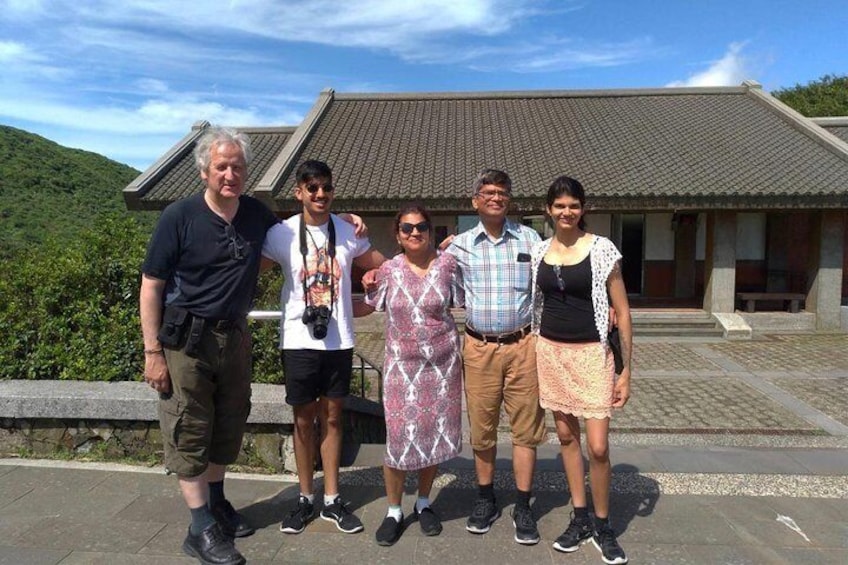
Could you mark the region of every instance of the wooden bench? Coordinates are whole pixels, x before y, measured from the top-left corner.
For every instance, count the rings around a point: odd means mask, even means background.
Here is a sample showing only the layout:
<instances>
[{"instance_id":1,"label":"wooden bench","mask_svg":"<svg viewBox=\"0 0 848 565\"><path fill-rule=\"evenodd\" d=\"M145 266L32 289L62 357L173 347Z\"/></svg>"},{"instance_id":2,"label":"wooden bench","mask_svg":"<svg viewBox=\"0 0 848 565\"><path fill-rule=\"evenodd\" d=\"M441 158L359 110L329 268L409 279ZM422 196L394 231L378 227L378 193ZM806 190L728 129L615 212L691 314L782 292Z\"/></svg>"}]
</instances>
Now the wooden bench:
<instances>
[{"instance_id":1,"label":"wooden bench","mask_svg":"<svg viewBox=\"0 0 848 565\"><path fill-rule=\"evenodd\" d=\"M806 295L802 293L761 292L743 292L736 295L738 300L742 301L745 305L745 311L751 313L755 312L755 303L758 301L781 301L789 303L789 312L796 313L800 312L800 303L805 300Z\"/></svg>"}]
</instances>

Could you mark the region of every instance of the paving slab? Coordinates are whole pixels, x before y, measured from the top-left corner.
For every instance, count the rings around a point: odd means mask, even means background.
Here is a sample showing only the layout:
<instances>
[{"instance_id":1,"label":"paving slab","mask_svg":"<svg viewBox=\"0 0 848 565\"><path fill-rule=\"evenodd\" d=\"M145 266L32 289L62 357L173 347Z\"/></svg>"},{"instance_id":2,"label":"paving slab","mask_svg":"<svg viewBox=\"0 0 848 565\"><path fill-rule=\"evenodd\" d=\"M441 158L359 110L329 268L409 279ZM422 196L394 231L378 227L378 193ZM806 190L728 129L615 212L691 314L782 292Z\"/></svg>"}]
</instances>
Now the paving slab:
<instances>
[{"instance_id":1,"label":"paving slab","mask_svg":"<svg viewBox=\"0 0 848 565\"><path fill-rule=\"evenodd\" d=\"M55 565L61 562L70 552L66 551L35 548L26 548L4 545L0 545L0 565Z\"/></svg>"}]
</instances>

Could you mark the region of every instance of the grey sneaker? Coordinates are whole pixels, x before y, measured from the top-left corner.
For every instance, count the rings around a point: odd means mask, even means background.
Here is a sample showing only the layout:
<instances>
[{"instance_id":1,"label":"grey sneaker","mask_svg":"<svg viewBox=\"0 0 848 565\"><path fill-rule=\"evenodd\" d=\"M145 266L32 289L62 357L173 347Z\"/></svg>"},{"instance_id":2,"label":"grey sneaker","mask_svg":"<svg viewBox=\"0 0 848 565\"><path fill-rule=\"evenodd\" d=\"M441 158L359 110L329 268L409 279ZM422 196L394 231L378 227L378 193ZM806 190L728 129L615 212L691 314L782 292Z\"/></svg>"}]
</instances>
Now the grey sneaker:
<instances>
[{"instance_id":1,"label":"grey sneaker","mask_svg":"<svg viewBox=\"0 0 848 565\"><path fill-rule=\"evenodd\" d=\"M473 510L467 521L466 530L472 533L479 534L483 534L489 531L492 524L500 517L501 513L495 502L482 498L478 498L474 503Z\"/></svg>"},{"instance_id":2,"label":"grey sneaker","mask_svg":"<svg viewBox=\"0 0 848 565\"><path fill-rule=\"evenodd\" d=\"M305 496L300 496L298 500L297 506L284 517L280 525L280 531L290 534L298 534L304 531L305 527L314 517L314 507Z\"/></svg>"},{"instance_id":3,"label":"grey sneaker","mask_svg":"<svg viewBox=\"0 0 848 565\"><path fill-rule=\"evenodd\" d=\"M337 528L344 533L356 533L364 530L363 525L359 518L352 513L347 507L346 503L342 502L341 498L337 497L331 505L325 506L319 515L323 519L335 523Z\"/></svg>"},{"instance_id":4,"label":"grey sneaker","mask_svg":"<svg viewBox=\"0 0 848 565\"><path fill-rule=\"evenodd\" d=\"M575 519L573 512L571 520L565 531L557 538L553 544L554 549L561 552L570 553L578 550L581 544L586 542L593 536L593 532L590 519L588 517L584 520Z\"/></svg>"},{"instance_id":5,"label":"grey sneaker","mask_svg":"<svg viewBox=\"0 0 848 565\"><path fill-rule=\"evenodd\" d=\"M533 516L530 507L521 505L514 508L512 515L515 532L514 538L517 543L525 545L532 545L537 544L540 540L540 536L537 527L536 521Z\"/></svg>"}]
</instances>

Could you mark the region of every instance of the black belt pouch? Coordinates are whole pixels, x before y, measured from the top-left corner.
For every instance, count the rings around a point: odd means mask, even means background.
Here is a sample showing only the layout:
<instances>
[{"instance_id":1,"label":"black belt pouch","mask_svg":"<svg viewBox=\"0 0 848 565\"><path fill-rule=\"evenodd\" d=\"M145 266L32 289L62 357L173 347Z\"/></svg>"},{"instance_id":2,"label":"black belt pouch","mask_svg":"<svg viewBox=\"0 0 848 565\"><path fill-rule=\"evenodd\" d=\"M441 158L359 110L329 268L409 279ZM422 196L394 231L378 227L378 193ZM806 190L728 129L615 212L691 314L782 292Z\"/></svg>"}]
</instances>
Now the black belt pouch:
<instances>
[{"instance_id":1,"label":"black belt pouch","mask_svg":"<svg viewBox=\"0 0 848 565\"><path fill-rule=\"evenodd\" d=\"M166 306L163 315L162 324L158 333L158 339L163 346L171 348L177 348L181 347L187 332L191 318L192 318L188 310L174 306Z\"/></svg>"}]
</instances>

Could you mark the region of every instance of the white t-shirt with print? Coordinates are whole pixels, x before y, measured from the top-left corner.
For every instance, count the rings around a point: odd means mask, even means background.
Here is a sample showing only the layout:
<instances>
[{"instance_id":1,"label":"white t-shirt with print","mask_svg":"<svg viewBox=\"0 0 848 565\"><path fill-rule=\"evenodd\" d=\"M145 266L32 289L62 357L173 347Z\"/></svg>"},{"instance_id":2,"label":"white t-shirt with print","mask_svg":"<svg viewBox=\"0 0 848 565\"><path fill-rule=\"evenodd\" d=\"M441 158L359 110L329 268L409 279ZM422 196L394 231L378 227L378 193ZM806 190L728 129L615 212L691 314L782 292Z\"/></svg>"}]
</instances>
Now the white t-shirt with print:
<instances>
[{"instance_id":1,"label":"white t-shirt with print","mask_svg":"<svg viewBox=\"0 0 848 565\"><path fill-rule=\"evenodd\" d=\"M265 239L262 254L281 265L285 280L281 293L280 349L340 350L354 347L351 275L353 260L368 251L372 247L368 238L356 238L353 226L331 214L336 233L336 250L331 270L328 250L329 240L328 223L318 226L306 226L306 239L308 250L306 259L307 287L311 306L330 305L330 283L334 285L332 314L325 339L314 339L312 331L313 324L304 324L302 318L306 305L303 291L304 261L301 253L299 232L302 214L298 214L270 228Z\"/></svg>"}]
</instances>

